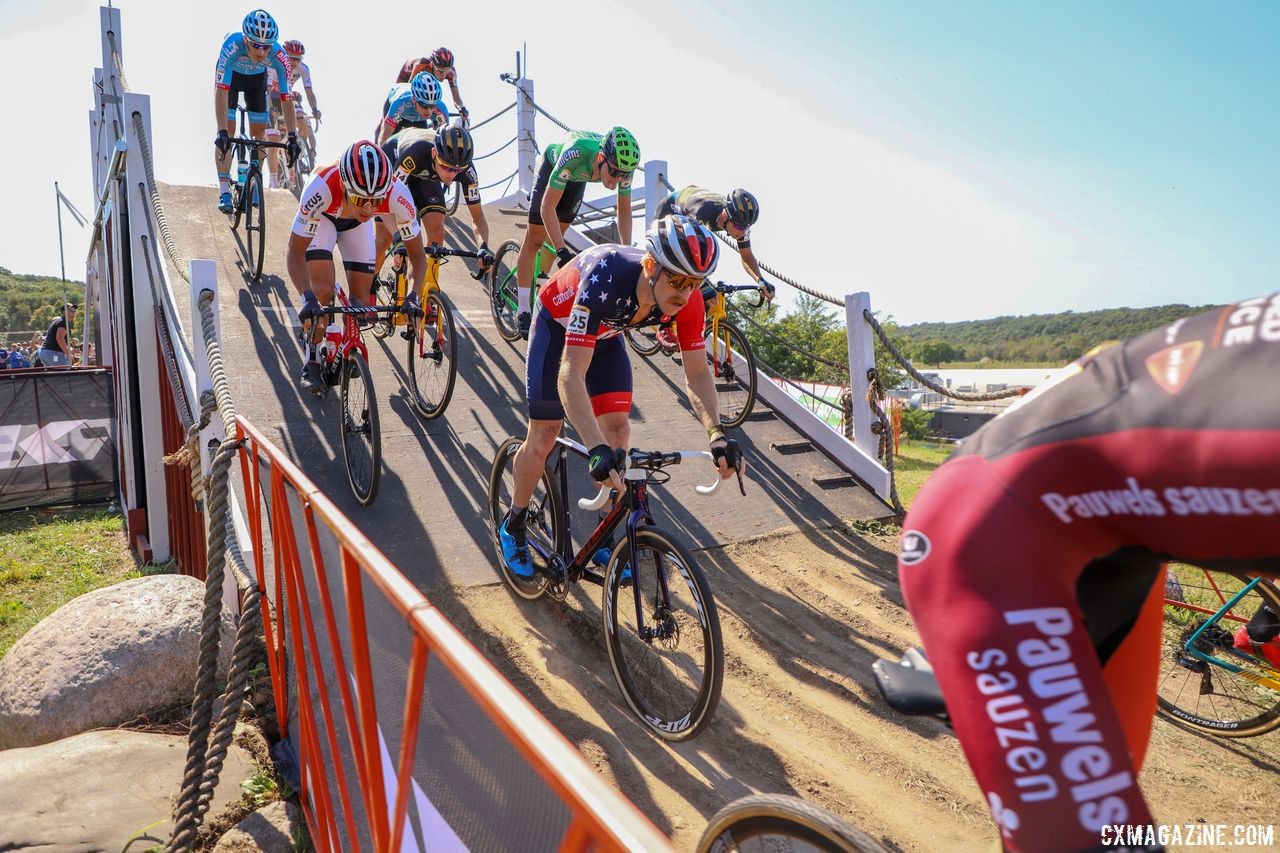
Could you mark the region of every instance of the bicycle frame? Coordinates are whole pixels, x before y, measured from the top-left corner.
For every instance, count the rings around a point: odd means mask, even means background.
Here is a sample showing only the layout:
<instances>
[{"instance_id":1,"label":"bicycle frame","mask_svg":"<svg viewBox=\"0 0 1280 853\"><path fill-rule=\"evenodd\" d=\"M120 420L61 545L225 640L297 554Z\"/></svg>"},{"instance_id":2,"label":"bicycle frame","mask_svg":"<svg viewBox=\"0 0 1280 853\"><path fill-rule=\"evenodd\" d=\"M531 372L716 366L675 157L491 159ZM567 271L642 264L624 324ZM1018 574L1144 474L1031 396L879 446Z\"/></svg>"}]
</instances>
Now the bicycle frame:
<instances>
[{"instance_id":1,"label":"bicycle frame","mask_svg":"<svg viewBox=\"0 0 1280 853\"><path fill-rule=\"evenodd\" d=\"M543 259L545 255L548 259L547 264L548 268L555 260L555 248L550 242L544 242L535 255L533 282L531 290L531 301L536 305L537 295L540 285L540 279L544 278L543 265ZM519 311L515 299L507 299L504 294L503 300L511 309ZM512 267L507 278L499 284L504 288L509 280L516 277L516 269Z\"/></svg>"},{"instance_id":2,"label":"bicycle frame","mask_svg":"<svg viewBox=\"0 0 1280 853\"><path fill-rule=\"evenodd\" d=\"M1244 665L1239 665L1216 657L1200 650L1197 646L1198 639L1210 626L1214 625L1261 582L1262 578L1254 578L1227 601L1188 638L1183 649L1186 653L1202 661L1222 667L1245 678L1250 681L1273 690L1280 690L1280 672L1268 667L1256 667L1257 658L1232 649L1233 656L1240 658ZM1203 608L1195 608L1204 612L1211 612ZM1243 621L1236 617L1230 617L1238 621Z\"/></svg>"}]
</instances>

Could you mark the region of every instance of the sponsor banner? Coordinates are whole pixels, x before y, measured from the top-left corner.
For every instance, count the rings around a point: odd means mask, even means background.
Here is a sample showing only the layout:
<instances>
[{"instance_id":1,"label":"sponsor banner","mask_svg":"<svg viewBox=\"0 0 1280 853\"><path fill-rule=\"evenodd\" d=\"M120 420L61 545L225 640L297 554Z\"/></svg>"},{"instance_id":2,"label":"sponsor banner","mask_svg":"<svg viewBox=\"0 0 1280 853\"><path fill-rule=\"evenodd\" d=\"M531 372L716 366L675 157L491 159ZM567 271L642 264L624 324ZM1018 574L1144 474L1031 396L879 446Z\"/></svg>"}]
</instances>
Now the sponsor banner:
<instances>
[{"instance_id":1,"label":"sponsor banner","mask_svg":"<svg viewBox=\"0 0 1280 853\"><path fill-rule=\"evenodd\" d=\"M0 372L0 511L52 504L92 502L109 499L117 493L115 422L112 376L107 370L89 368L36 371Z\"/></svg>"}]
</instances>

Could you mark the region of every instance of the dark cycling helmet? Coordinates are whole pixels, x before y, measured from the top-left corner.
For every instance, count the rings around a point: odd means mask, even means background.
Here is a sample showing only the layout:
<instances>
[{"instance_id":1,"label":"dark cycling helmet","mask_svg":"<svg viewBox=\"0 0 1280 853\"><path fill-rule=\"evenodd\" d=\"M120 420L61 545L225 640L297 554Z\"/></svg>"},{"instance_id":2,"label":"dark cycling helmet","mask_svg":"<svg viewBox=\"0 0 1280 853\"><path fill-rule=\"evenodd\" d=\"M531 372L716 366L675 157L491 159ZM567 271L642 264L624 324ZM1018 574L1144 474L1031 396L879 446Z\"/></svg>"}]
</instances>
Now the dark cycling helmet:
<instances>
[{"instance_id":1,"label":"dark cycling helmet","mask_svg":"<svg viewBox=\"0 0 1280 853\"><path fill-rule=\"evenodd\" d=\"M343 155L339 162L339 173L342 184L347 193L366 198L382 198L391 190L393 178L392 168L389 158L378 146L367 140L361 140L352 145Z\"/></svg>"},{"instance_id":2,"label":"dark cycling helmet","mask_svg":"<svg viewBox=\"0 0 1280 853\"><path fill-rule=\"evenodd\" d=\"M471 164L474 152L473 140L468 130L464 127L456 125L449 125L437 131L435 138L434 145L437 158L447 166L458 167L464 167Z\"/></svg>"},{"instance_id":3,"label":"dark cycling helmet","mask_svg":"<svg viewBox=\"0 0 1280 853\"><path fill-rule=\"evenodd\" d=\"M646 247L661 266L677 274L705 278L713 272L718 260L718 242L710 230L700 222L682 215L669 215L656 220L646 233Z\"/></svg>"},{"instance_id":4,"label":"dark cycling helmet","mask_svg":"<svg viewBox=\"0 0 1280 853\"><path fill-rule=\"evenodd\" d=\"M305 47L299 40L293 39L285 42L283 46L285 52L291 56L296 56L300 57L305 55Z\"/></svg>"},{"instance_id":5,"label":"dark cycling helmet","mask_svg":"<svg viewBox=\"0 0 1280 853\"><path fill-rule=\"evenodd\" d=\"M441 98L441 88L438 81L427 71L416 73L410 82L412 98L417 103L424 106L434 107Z\"/></svg>"},{"instance_id":6,"label":"dark cycling helmet","mask_svg":"<svg viewBox=\"0 0 1280 853\"><path fill-rule=\"evenodd\" d=\"M601 148L607 162L620 171L630 172L635 170L640 162L640 149L633 135L627 130L620 126L614 126L603 138Z\"/></svg>"},{"instance_id":7,"label":"dark cycling helmet","mask_svg":"<svg viewBox=\"0 0 1280 853\"><path fill-rule=\"evenodd\" d=\"M268 45L273 44L278 36L278 28L272 16L264 10L258 9L247 14L242 23L242 31L245 38L253 43Z\"/></svg>"},{"instance_id":8,"label":"dark cycling helmet","mask_svg":"<svg viewBox=\"0 0 1280 853\"><path fill-rule=\"evenodd\" d=\"M447 48L442 46L434 51L431 55L430 60L434 66L442 68L449 68L453 67L455 59L454 54Z\"/></svg>"},{"instance_id":9,"label":"dark cycling helmet","mask_svg":"<svg viewBox=\"0 0 1280 853\"><path fill-rule=\"evenodd\" d=\"M751 227L758 219L759 213L758 201L751 192L741 188L736 188L727 195L726 206L730 221L743 228Z\"/></svg>"}]
</instances>

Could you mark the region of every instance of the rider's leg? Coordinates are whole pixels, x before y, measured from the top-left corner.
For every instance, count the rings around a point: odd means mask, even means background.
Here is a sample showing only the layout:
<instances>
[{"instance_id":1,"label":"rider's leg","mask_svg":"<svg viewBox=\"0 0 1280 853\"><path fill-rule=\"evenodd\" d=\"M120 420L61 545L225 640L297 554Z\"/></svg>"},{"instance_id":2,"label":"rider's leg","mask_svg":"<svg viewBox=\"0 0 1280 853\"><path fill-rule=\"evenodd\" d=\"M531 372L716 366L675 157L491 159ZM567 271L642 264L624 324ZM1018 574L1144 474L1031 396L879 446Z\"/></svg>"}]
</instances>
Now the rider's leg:
<instances>
[{"instance_id":1,"label":"rider's leg","mask_svg":"<svg viewBox=\"0 0 1280 853\"><path fill-rule=\"evenodd\" d=\"M375 220L371 220L338 235L338 245L342 254L349 295L353 300L365 305L370 304L370 295L374 271L375 233Z\"/></svg>"},{"instance_id":2,"label":"rider's leg","mask_svg":"<svg viewBox=\"0 0 1280 853\"><path fill-rule=\"evenodd\" d=\"M531 293L534 276L535 258L547 238L546 228L541 224L535 224L531 221L528 226L517 261L516 273L518 290L517 314L530 311Z\"/></svg>"}]
</instances>

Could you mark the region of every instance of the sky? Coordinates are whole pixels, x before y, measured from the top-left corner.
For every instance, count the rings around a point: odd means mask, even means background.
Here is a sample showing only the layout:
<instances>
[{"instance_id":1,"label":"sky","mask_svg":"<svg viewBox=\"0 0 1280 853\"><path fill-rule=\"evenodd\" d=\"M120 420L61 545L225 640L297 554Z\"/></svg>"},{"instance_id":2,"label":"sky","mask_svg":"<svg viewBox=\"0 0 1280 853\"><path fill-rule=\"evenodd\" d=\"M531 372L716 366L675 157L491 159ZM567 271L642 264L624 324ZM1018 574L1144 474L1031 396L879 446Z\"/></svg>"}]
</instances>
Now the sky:
<instances>
[{"instance_id":1,"label":"sky","mask_svg":"<svg viewBox=\"0 0 1280 853\"><path fill-rule=\"evenodd\" d=\"M487 0L405 20L407 6L282 0L269 6L285 37L303 40L323 115L318 157L332 161L351 141L370 135L400 62L444 44L456 52L460 90L476 122L512 103L515 91L498 77L527 43L526 67L542 107L570 126L601 131L620 123L634 132L646 158L668 160L672 183L752 190L763 208L751 241L759 259L788 277L827 294L869 291L873 309L902 323L1160 304L1225 302L1280 289L1280 99L1279 2L1155 0L1046 2L805 0L716 3L699 0L598 1L562 17L534 4ZM20 273L60 274L53 181L86 216L94 207L88 133L94 67L102 66L98 4L80 0L0 1L0 99L13 121L0 143L11 199L0 214L0 265ZM121 0L124 68L132 91L150 95L157 177L168 183L213 185L213 71L219 45L250 9L229 4ZM63 215L67 277L81 280L89 233ZM515 136L514 112L476 131L477 152L488 153ZM482 185L515 169L515 146L479 163ZM562 132L539 118L536 137L543 147ZM742 269L728 253L719 272L732 278Z\"/></svg>"}]
</instances>

